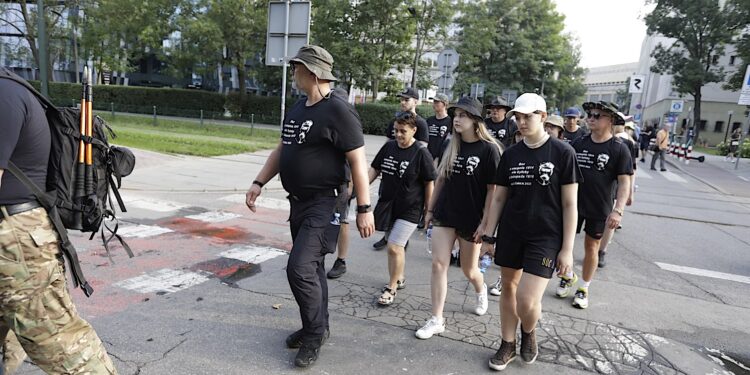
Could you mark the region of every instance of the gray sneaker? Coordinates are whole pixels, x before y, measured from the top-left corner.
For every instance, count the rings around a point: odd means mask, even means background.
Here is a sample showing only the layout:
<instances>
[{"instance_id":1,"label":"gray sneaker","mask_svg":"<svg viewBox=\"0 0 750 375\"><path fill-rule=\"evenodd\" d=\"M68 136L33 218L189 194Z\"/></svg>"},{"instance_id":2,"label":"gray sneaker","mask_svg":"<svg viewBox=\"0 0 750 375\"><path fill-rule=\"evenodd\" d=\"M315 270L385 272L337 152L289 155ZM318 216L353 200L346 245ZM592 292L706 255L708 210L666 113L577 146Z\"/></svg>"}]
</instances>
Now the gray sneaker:
<instances>
[{"instance_id":1,"label":"gray sneaker","mask_svg":"<svg viewBox=\"0 0 750 375\"><path fill-rule=\"evenodd\" d=\"M521 331L522 335L520 352L523 360L526 364L530 364L534 363L538 355L538 349L536 339L536 329L529 333L524 332L523 327L521 327Z\"/></svg>"},{"instance_id":2,"label":"gray sneaker","mask_svg":"<svg viewBox=\"0 0 750 375\"><path fill-rule=\"evenodd\" d=\"M494 370L498 371L502 371L506 368L508 364L514 360L516 356L516 342L507 342L501 339L501 343L500 347L493 357L489 360L489 367Z\"/></svg>"},{"instance_id":3,"label":"gray sneaker","mask_svg":"<svg viewBox=\"0 0 750 375\"><path fill-rule=\"evenodd\" d=\"M327 278L331 279L335 279L340 277L344 274L346 273L347 269L345 261L342 259L336 259L331 269L327 274Z\"/></svg>"}]
</instances>

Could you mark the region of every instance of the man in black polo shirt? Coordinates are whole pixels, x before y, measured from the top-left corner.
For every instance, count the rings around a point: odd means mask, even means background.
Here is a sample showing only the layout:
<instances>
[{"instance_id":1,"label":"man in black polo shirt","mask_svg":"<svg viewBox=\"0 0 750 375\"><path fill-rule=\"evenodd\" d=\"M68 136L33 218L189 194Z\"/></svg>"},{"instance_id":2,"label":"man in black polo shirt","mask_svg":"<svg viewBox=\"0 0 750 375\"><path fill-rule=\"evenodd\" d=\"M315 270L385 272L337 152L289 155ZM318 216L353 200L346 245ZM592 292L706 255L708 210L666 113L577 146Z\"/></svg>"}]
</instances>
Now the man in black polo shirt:
<instances>
[{"instance_id":1,"label":"man in black polo shirt","mask_svg":"<svg viewBox=\"0 0 750 375\"><path fill-rule=\"evenodd\" d=\"M117 374L116 369L93 328L79 316L68 293L62 257L57 235L52 226L46 210L39 204L34 196L10 171L6 171L12 162L38 186L45 186L51 143L51 134L44 110L35 95L15 81L0 78L0 200L0 341L3 351L0 373L12 373L22 364L26 354L41 370L51 374Z\"/></svg>"},{"instance_id":2,"label":"man in black polo shirt","mask_svg":"<svg viewBox=\"0 0 750 375\"><path fill-rule=\"evenodd\" d=\"M484 119L488 132L500 143L506 148L510 146L513 142L513 136L517 128L516 124L506 117L507 112L513 109L501 95L493 98L491 102L483 107L490 112L490 117Z\"/></svg>"},{"instance_id":3,"label":"man in black polo shirt","mask_svg":"<svg viewBox=\"0 0 750 375\"><path fill-rule=\"evenodd\" d=\"M417 116L417 131L415 135L415 139L423 144L423 146L427 146L429 141L429 134L428 125L426 121L416 113L416 108L419 103L419 93L413 88L409 87L399 94L397 95L400 99L400 105L401 113L406 112L410 112ZM386 130L386 136L390 139L395 139L394 127L395 123L395 116L389 123Z\"/></svg>"},{"instance_id":4,"label":"man in black polo shirt","mask_svg":"<svg viewBox=\"0 0 750 375\"><path fill-rule=\"evenodd\" d=\"M630 193L630 177L633 173L630 151L620 137L613 137L612 127L617 124L624 124L624 120L613 103L602 102L584 102L583 107L587 114L590 133L572 142L583 178L578 191L578 231L585 230L585 251L582 276L583 282L574 295L573 306L584 310L589 304L589 286L598 267L598 254L601 241L606 227L613 229L617 228L624 214L624 209ZM558 297L564 298L569 295L578 278L571 270L567 275L559 275L561 279L557 292ZM617 183L616 205L614 205L612 193Z\"/></svg>"},{"instance_id":5,"label":"man in black polo shirt","mask_svg":"<svg viewBox=\"0 0 750 375\"><path fill-rule=\"evenodd\" d=\"M345 179L345 162L349 163L357 199L357 227L363 239L374 232L374 219L370 208L368 170L365 154L363 134L359 116L343 95L338 94L331 89L330 82L337 80L332 74L333 57L322 47L308 45L301 48L290 62L292 74L297 87L308 95L296 103L285 115L280 143L271 154L251 185L246 197L246 205L255 213L255 200L261 193L261 187L280 172L283 187L288 192L291 207L290 222L293 244L287 266L287 279L300 310L302 328L286 338L286 346L299 349L294 362L297 367L308 367L317 360L320 348L329 335L328 312L328 292L324 265L325 255L334 253L339 233L339 222L335 216L337 199Z\"/></svg>"}]
</instances>

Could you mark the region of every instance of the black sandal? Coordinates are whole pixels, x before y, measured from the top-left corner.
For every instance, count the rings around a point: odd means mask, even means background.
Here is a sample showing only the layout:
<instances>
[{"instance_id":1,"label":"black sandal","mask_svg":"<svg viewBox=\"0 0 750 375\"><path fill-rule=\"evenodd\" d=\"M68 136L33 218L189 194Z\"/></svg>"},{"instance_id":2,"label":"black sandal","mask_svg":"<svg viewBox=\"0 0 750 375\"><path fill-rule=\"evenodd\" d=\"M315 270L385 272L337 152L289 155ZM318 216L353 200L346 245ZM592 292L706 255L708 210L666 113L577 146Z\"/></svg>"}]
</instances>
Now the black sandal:
<instances>
[{"instance_id":1,"label":"black sandal","mask_svg":"<svg viewBox=\"0 0 750 375\"><path fill-rule=\"evenodd\" d=\"M390 305L393 303L398 292L392 289L388 287L390 286L385 286L382 291L382 293L378 300L378 304L385 306Z\"/></svg>"}]
</instances>

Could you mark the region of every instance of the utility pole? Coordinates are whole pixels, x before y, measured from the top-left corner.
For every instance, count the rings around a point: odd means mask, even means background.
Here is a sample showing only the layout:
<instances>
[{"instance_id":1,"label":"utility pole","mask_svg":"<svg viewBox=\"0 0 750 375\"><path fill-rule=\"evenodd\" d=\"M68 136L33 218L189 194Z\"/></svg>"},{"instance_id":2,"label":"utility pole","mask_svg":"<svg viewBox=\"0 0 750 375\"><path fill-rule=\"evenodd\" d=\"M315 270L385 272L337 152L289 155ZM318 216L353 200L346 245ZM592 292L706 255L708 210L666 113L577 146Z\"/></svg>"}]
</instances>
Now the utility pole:
<instances>
[{"instance_id":1,"label":"utility pole","mask_svg":"<svg viewBox=\"0 0 750 375\"><path fill-rule=\"evenodd\" d=\"M421 15L417 15L417 10L413 7L408 8L409 13L415 18L416 22L416 34L417 34L414 60L412 68L411 87L416 89L417 73L418 68L421 49L422 37L422 31L420 28L420 21L425 17L427 6L427 0L422 0L422 8Z\"/></svg>"},{"instance_id":2,"label":"utility pole","mask_svg":"<svg viewBox=\"0 0 750 375\"><path fill-rule=\"evenodd\" d=\"M49 59L47 45L47 39L46 20L44 6L44 0L37 0L38 35L37 40L39 55L39 65L41 88L41 92L45 97L49 97L48 80L48 61Z\"/></svg>"}]
</instances>

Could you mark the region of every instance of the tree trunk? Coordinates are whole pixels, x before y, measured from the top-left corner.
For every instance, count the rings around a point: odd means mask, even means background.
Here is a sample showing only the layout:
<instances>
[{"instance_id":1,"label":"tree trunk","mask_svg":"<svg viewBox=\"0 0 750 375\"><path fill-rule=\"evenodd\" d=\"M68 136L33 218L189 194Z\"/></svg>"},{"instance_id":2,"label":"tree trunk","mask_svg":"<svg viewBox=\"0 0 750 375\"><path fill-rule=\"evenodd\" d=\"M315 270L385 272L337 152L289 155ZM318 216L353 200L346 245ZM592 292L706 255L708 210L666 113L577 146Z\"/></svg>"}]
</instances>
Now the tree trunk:
<instances>
[{"instance_id":1,"label":"tree trunk","mask_svg":"<svg viewBox=\"0 0 750 375\"><path fill-rule=\"evenodd\" d=\"M379 86L379 79L373 79L372 84L372 89L373 93L372 96L372 100L374 103L377 99L378 92Z\"/></svg>"},{"instance_id":2,"label":"tree trunk","mask_svg":"<svg viewBox=\"0 0 750 375\"><path fill-rule=\"evenodd\" d=\"M237 64L237 68L239 84L239 89L240 93L241 103L245 103L246 91L246 84L245 80L246 76L246 69L244 65L244 60L243 62L241 58L239 64Z\"/></svg>"},{"instance_id":3,"label":"tree trunk","mask_svg":"<svg viewBox=\"0 0 750 375\"><path fill-rule=\"evenodd\" d=\"M702 85L696 85L692 94L694 98L693 117L694 135L695 143L697 144L700 134L701 112Z\"/></svg>"}]
</instances>

